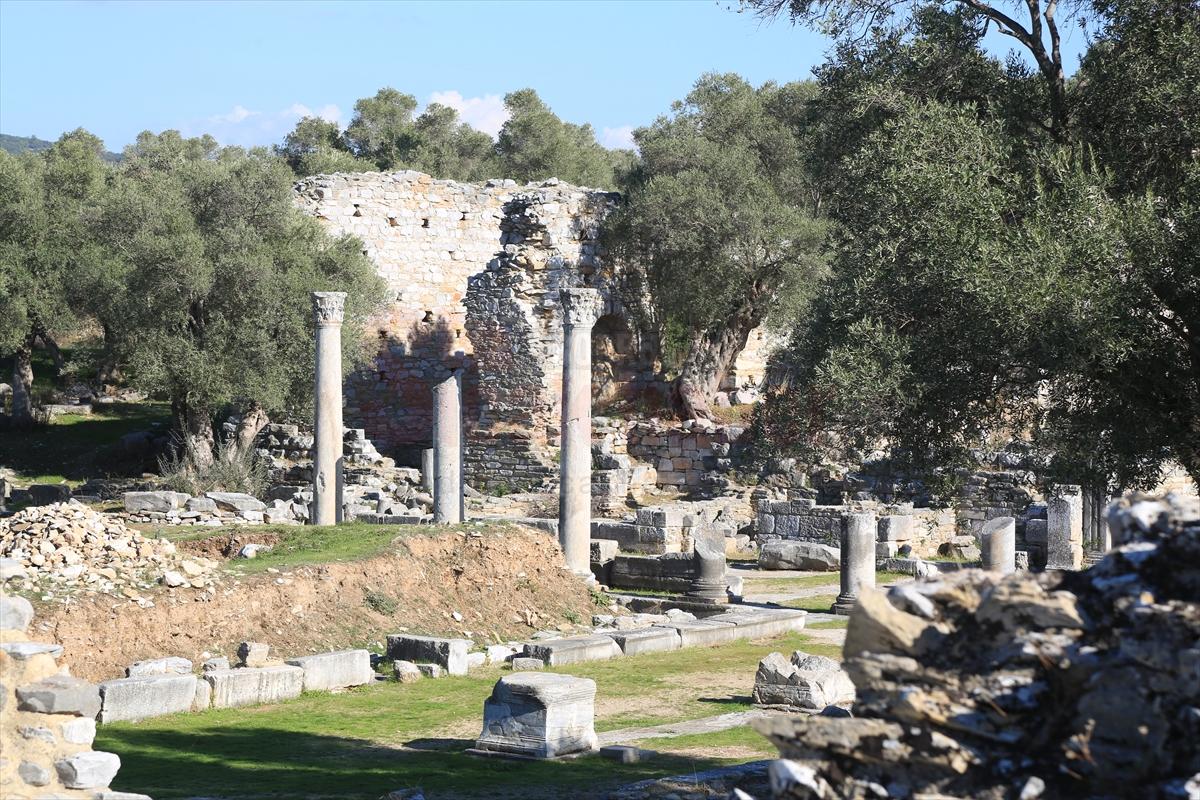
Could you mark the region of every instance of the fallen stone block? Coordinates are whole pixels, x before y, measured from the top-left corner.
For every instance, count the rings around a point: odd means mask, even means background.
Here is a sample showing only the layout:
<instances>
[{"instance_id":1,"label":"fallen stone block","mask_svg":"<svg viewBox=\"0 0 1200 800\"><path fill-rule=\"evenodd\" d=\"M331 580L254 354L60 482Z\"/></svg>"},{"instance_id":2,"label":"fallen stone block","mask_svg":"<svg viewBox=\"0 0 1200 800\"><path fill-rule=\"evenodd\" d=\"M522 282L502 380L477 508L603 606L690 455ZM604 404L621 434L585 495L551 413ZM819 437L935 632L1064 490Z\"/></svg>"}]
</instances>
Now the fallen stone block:
<instances>
[{"instance_id":1,"label":"fallen stone block","mask_svg":"<svg viewBox=\"0 0 1200 800\"><path fill-rule=\"evenodd\" d=\"M215 492L207 492L204 496L214 501L218 508L240 513L257 511L262 512L267 507L264 503L251 495L243 493Z\"/></svg>"},{"instance_id":2,"label":"fallen stone block","mask_svg":"<svg viewBox=\"0 0 1200 800\"><path fill-rule=\"evenodd\" d=\"M1 595L0 600L0 630L6 630L25 631L33 619L34 613L32 606L25 598L13 595Z\"/></svg>"},{"instance_id":3,"label":"fallen stone block","mask_svg":"<svg viewBox=\"0 0 1200 800\"><path fill-rule=\"evenodd\" d=\"M202 672L208 672L216 670L227 670L231 668L230 662L228 658L223 656L219 656L210 658L203 662L202 667Z\"/></svg>"},{"instance_id":4,"label":"fallen stone block","mask_svg":"<svg viewBox=\"0 0 1200 800\"><path fill-rule=\"evenodd\" d=\"M97 687L73 676L56 674L39 681L16 689L19 710L48 714L66 714L85 717L95 717L100 711L100 697Z\"/></svg>"},{"instance_id":5,"label":"fallen stone block","mask_svg":"<svg viewBox=\"0 0 1200 800\"><path fill-rule=\"evenodd\" d=\"M202 678L212 686L211 708L226 708L279 702L299 697L303 690L304 670L287 664L256 668L239 668L228 670L215 670L204 674Z\"/></svg>"},{"instance_id":6,"label":"fallen stone block","mask_svg":"<svg viewBox=\"0 0 1200 800\"><path fill-rule=\"evenodd\" d=\"M197 678L192 675L172 675L160 674L143 677L132 677L104 682L98 686L102 704L98 720L102 724L120 721L135 721L164 715L191 711L195 699Z\"/></svg>"},{"instance_id":7,"label":"fallen stone block","mask_svg":"<svg viewBox=\"0 0 1200 800\"><path fill-rule=\"evenodd\" d=\"M55 659L62 655L63 649L60 645L38 642L22 642L0 642L0 650L14 659L24 661L40 655L47 655Z\"/></svg>"},{"instance_id":8,"label":"fallen stone block","mask_svg":"<svg viewBox=\"0 0 1200 800\"><path fill-rule=\"evenodd\" d=\"M789 660L779 653L772 653L760 661L756 675L753 693L754 702L761 705L778 706L811 711L823 711L826 707L852 703L855 698L855 687L849 676L836 660L795 651Z\"/></svg>"},{"instance_id":9,"label":"fallen stone block","mask_svg":"<svg viewBox=\"0 0 1200 800\"><path fill-rule=\"evenodd\" d=\"M734 624L738 628L737 639L754 639L772 637L795 631L803 630L806 624L807 612L799 609L763 609L737 608L713 617L706 618L707 621L725 622Z\"/></svg>"},{"instance_id":10,"label":"fallen stone block","mask_svg":"<svg viewBox=\"0 0 1200 800\"><path fill-rule=\"evenodd\" d=\"M525 644L524 656L538 659L550 666L555 666L601 660L605 660L622 655L622 651L616 642L608 635L600 634L546 640Z\"/></svg>"},{"instance_id":11,"label":"fallen stone block","mask_svg":"<svg viewBox=\"0 0 1200 800\"><path fill-rule=\"evenodd\" d=\"M519 656L513 658L510 663L512 671L532 671L543 670L545 666L545 662L537 658Z\"/></svg>"},{"instance_id":12,"label":"fallen stone block","mask_svg":"<svg viewBox=\"0 0 1200 800\"><path fill-rule=\"evenodd\" d=\"M393 662L393 674L395 679L401 683L410 683L420 680L423 676L418 666L413 662L402 660L397 660Z\"/></svg>"},{"instance_id":13,"label":"fallen stone block","mask_svg":"<svg viewBox=\"0 0 1200 800\"><path fill-rule=\"evenodd\" d=\"M664 652L680 649L682 644L678 631L669 628L657 627L650 627L636 630L606 632L605 635L613 639L618 645L626 657L645 653Z\"/></svg>"},{"instance_id":14,"label":"fallen stone block","mask_svg":"<svg viewBox=\"0 0 1200 800\"><path fill-rule=\"evenodd\" d=\"M786 569L817 571L837 571L840 567L840 553L838 549L821 543L803 541L775 540L765 544L759 552L758 564L761 569L775 570Z\"/></svg>"},{"instance_id":15,"label":"fallen stone block","mask_svg":"<svg viewBox=\"0 0 1200 800\"><path fill-rule=\"evenodd\" d=\"M483 652L470 652L467 657L467 664L469 670L484 666L487 662L487 655Z\"/></svg>"},{"instance_id":16,"label":"fallen stone block","mask_svg":"<svg viewBox=\"0 0 1200 800\"><path fill-rule=\"evenodd\" d=\"M197 679L195 683L195 692L191 709L194 713L206 710L211 707L212 699L212 688L208 682L202 679Z\"/></svg>"},{"instance_id":17,"label":"fallen stone block","mask_svg":"<svg viewBox=\"0 0 1200 800\"><path fill-rule=\"evenodd\" d=\"M611 745L600 748L599 753L601 757L613 760L623 764L642 763L658 755L656 751L649 750L627 745Z\"/></svg>"},{"instance_id":18,"label":"fallen stone block","mask_svg":"<svg viewBox=\"0 0 1200 800\"><path fill-rule=\"evenodd\" d=\"M428 678L435 679L443 677L445 673L444 669L439 664L418 664L417 667L422 676Z\"/></svg>"},{"instance_id":19,"label":"fallen stone block","mask_svg":"<svg viewBox=\"0 0 1200 800\"><path fill-rule=\"evenodd\" d=\"M126 492L123 499L125 511L131 513L139 513L156 512L163 513L183 508L191 497L185 493L166 491L147 491L143 492Z\"/></svg>"},{"instance_id":20,"label":"fallen stone block","mask_svg":"<svg viewBox=\"0 0 1200 800\"><path fill-rule=\"evenodd\" d=\"M504 663L510 660L517 653L517 649L508 645L497 644L488 646L485 651L487 659L487 663L492 664Z\"/></svg>"},{"instance_id":21,"label":"fallen stone block","mask_svg":"<svg viewBox=\"0 0 1200 800\"><path fill-rule=\"evenodd\" d=\"M731 622L706 620L676 621L665 623L659 623L654 626L676 630L680 637L682 647L714 646L728 643L739 639L738 627Z\"/></svg>"},{"instance_id":22,"label":"fallen stone block","mask_svg":"<svg viewBox=\"0 0 1200 800\"><path fill-rule=\"evenodd\" d=\"M59 777L64 786L70 789L100 789L108 786L120 768L120 759L116 754L98 751L86 751L55 762L55 767Z\"/></svg>"},{"instance_id":23,"label":"fallen stone block","mask_svg":"<svg viewBox=\"0 0 1200 800\"><path fill-rule=\"evenodd\" d=\"M594 728L595 682L589 679L549 673L523 673L502 677L494 687L491 697L485 702L483 729L475 744L475 752L543 759L596 750L598 743Z\"/></svg>"},{"instance_id":24,"label":"fallen stone block","mask_svg":"<svg viewBox=\"0 0 1200 800\"><path fill-rule=\"evenodd\" d=\"M269 657L269 645L264 643L250 642L249 641L240 643L237 650L237 654L240 662L244 667L259 667L264 666L268 663Z\"/></svg>"},{"instance_id":25,"label":"fallen stone block","mask_svg":"<svg viewBox=\"0 0 1200 800\"><path fill-rule=\"evenodd\" d=\"M467 655L473 643L468 639L456 639L418 636L403 634L387 635L387 656L392 659L411 661L415 663L431 663L444 667L450 675L466 675L468 671Z\"/></svg>"},{"instance_id":26,"label":"fallen stone block","mask_svg":"<svg viewBox=\"0 0 1200 800\"><path fill-rule=\"evenodd\" d=\"M326 691L368 684L375 678L370 662L370 652L360 649L326 653L289 659L285 663L304 669L303 691Z\"/></svg>"},{"instance_id":27,"label":"fallen stone block","mask_svg":"<svg viewBox=\"0 0 1200 800\"><path fill-rule=\"evenodd\" d=\"M189 675L193 673L193 664L190 660L180 657L167 657L163 658L135 662L126 668L126 677L131 678L170 674Z\"/></svg>"}]
</instances>

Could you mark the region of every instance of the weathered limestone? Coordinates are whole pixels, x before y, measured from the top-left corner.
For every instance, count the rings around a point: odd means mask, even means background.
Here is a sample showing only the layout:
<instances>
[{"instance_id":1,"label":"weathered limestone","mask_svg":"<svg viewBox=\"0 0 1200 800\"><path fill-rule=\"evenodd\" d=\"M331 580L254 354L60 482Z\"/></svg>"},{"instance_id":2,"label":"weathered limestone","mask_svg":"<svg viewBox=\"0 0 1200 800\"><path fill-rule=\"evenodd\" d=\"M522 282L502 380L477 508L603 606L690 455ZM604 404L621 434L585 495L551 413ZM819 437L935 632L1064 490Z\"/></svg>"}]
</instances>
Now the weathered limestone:
<instances>
[{"instance_id":1,"label":"weathered limestone","mask_svg":"<svg viewBox=\"0 0 1200 800\"><path fill-rule=\"evenodd\" d=\"M256 667L265 666L269 660L269 645L263 643L246 641L239 644L237 651L239 662L242 666L249 667Z\"/></svg>"},{"instance_id":2,"label":"weathered limestone","mask_svg":"<svg viewBox=\"0 0 1200 800\"><path fill-rule=\"evenodd\" d=\"M444 668L451 675L466 675L468 671L468 653L473 643L468 639L453 639L400 634L387 635L387 655L389 659L410 661L419 664L435 664Z\"/></svg>"},{"instance_id":3,"label":"weathered limestone","mask_svg":"<svg viewBox=\"0 0 1200 800\"><path fill-rule=\"evenodd\" d=\"M498 681L491 696L485 703L483 729L475 744L475 750L484 753L543 759L596 750L598 743L594 728L594 705L596 686L593 680L551 673L533 673L509 674Z\"/></svg>"},{"instance_id":4,"label":"weathered limestone","mask_svg":"<svg viewBox=\"0 0 1200 800\"><path fill-rule=\"evenodd\" d=\"M688 592L689 597L711 603L728 603L726 572L726 555L724 530L719 528L705 529L695 535L693 558L694 574Z\"/></svg>"},{"instance_id":5,"label":"weathered limestone","mask_svg":"<svg viewBox=\"0 0 1200 800\"><path fill-rule=\"evenodd\" d=\"M659 623L654 626L675 630L680 637L682 647L713 646L729 643L739 638L738 627L731 622L723 621L716 618L697 620L686 620L675 622Z\"/></svg>"},{"instance_id":6,"label":"weathered limestone","mask_svg":"<svg viewBox=\"0 0 1200 800\"><path fill-rule=\"evenodd\" d=\"M424 491L432 495L434 488L435 452L433 448L423 448L421 451L421 485Z\"/></svg>"},{"instance_id":7,"label":"weathered limestone","mask_svg":"<svg viewBox=\"0 0 1200 800\"><path fill-rule=\"evenodd\" d=\"M833 613L846 615L856 604L860 590L865 587L874 587L877 525L875 515L871 513L854 513L844 517L841 538L841 571L840 592L833 606Z\"/></svg>"},{"instance_id":8,"label":"weathered limestone","mask_svg":"<svg viewBox=\"0 0 1200 800\"><path fill-rule=\"evenodd\" d=\"M849 676L837 661L826 657L811 655L796 650L789 660L776 651L761 660L756 674L753 695L754 702L759 705L778 706L819 712L829 705L842 705L852 703L855 697L855 687Z\"/></svg>"},{"instance_id":9,"label":"weathered limestone","mask_svg":"<svg viewBox=\"0 0 1200 800\"><path fill-rule=\"evenodd\" d=\"M342 401L341 332L346 294L342 292L313 292L312 296L316 327L315 432L313 474L313 496L311 522L318 525L333 525L342 519Z\"/></svg>"},{"instance_id":10,"label":"weathered limestone","mask_svg":"<svg viewBox=\"0 0 1200 800\"><path fill-rule=\"evenodd\" d=\"M37 682L17 687L16 692L18 710L43 714L66 714L84 717L95 717L100 710L100 699L97 687L73 676L58 674L48 676Z\"/></svg>"},{"instance_id":11,"label":"weathered limestone","mask_svg":"<svg viewBox=\"0 0 1200 800\"><path fill-rule=\"evenodd\" d=\"M116 754L96 751L77 753L54 763L59 778L67 789L98 789L108 786L120 768L120 759Z\"/></svg>"},{"instance_id":12,"label":"weathered limestone","mask_svg":"<svg viewBox=\"0 0 1200 800\"><path fill-rule=\"evenodd\" d=\"M366 650L360 649L325 653L291 659L285 663L304 669L303 691L327 691L369 684L374 678L374 672L370 665L370 653Z\"/></svg>"},{"instance_id":13,"label":"weathered limestone","mask_svg":"<svg viewBox=\"0 0 1200 800\"><path fill-rule=\"evenodd\" d=\"M103 724L119 721L135 721L168 714L186 712L192 709L196 693L197 678L192 675L160 674L151 676L117 679L101 683L98 687L102 703L98 721Z\"/></svg>"},{"instance_id":14,"label":"weathered limestone","mask_svg":"<svg viewBox=\"0 0 1200 800\"><path fill-rule=\"evenodd\" d=\"M33 619L34 613L31 603L23 597L12 595L0 595L0 630L25 631Z\"/></svg>"},{"instance_id":15,"label":"weathered limestone","mask_svg":"<svg viewBox=\"0 0 1200 800\"><path fill-rule=\"evenodd\" d=\"M981 533L981 544L982 566L986 570L1008 574L1016 571L1016 534L1015 519L1011 517L999 517L986 522Z\"/></svg>"},{"instance_id":16,"label":"weathered limestone","mask_svg":"<svg viewBox=\"0 0 1200 800\"><path fill-rule=\"evenodd\" d=\"M679 649L683 646L678 631L669 628L651 627L636 630L606 632L605 635L613 639L627 656L656 652L666 652Z\"/></svg>"},{"instance_id":17,"label":"weathered limestone","mask_svg":"<svg viewBox=\"0 0 1200 800\"><path fill-rule=\"evenodd\" d=\"M1083 506L1080 486L1068 485L1059 485L1047 502L1046 535L1047 539L1046 550L1047 554L1046 568L1053 570L1070 570L1081 569L1083 562Z\"/></svg>"},{"instance_id":18,"label":"weathered limestone","mask_svg":"<svg viewBox=\"0 0 1200 800\"><path fill-rule=\"evenodd\" d=\"M180 657L166 657L162 658L140 661L133 663L126 668L126 678L136 678L171 674L182 675L189 675L193 673L193 664L190 660Z\"/></svg>"},{"instance_id":19,"label":"weathered limestone","mask_svg":"<svg viewBox=\"0 0 1200 800\"><path fill-rule=\"evenodd\" d=\"M434 438L434 522L440 524L458 524L463 518L462 432L461 385L461 370L457 370L434 386L433 432Z\"/></svg>"},{"instance_id":20,"label":"weathered limestone","mask_svg":"<svg viewBox=\"0 0 1200 800\"><path fill-rule=\"evenodd\" d=\"M147 512L166 512L182 508L191 495L184 493L169 491L144 491L142 492L126 492L123 497L125 510L132 513Z\"/></svg>"},{"instance_id":21,"label":"weathered limestone","mask_svg":"<svg viewBox=\"0 0 1200 800\"><path fill-rule=\"evenodd\" d=\"M815 542L786 540L774 540L763 545L760 550L758 562L760 568L772 570L783 569L830 571L838 569L840 565L840 554L838 550L830 546Z\"/></svg>"},{"instance_id":22,"label":"weathered limestone","mask_svg":"<svg viewBox=\"0 0 1200 800\"><path fill-rule=\"evenodd\" d=\"M577 574L590 577L589 548L591 513L591 363L592 350L591 331L602 310L602 298L596 289L577 288L560 290L563 313L564 346L563 355L559 536L567 567Z\"/></svg>"},{"instance_id":23,"label":"weathered limestone","mask_svg":"<svg viewBox=\"0 0 1200 800\"><path fill-rule=\"evenodd\" d=\"M614 640L607 635L597 634L546 640L525 644L523 656L536 658L551 666L557 666L597 660L604 660L622 655L622 650Z\"/></svg>"},{"instance_id":24,"label":"weathered limestone","mask_svg":"<svg viewBox=\"0 0 1200 800\"><path fill-rule=\"evenodd\" d=\"M304 672L301 668L289 665L279 665L257 668L239 668L228 670L216 670L205 673L202 678L212 687L211 708L227 708L278 702L299 697L303 690Z\"/></svg>"}]
</instances>

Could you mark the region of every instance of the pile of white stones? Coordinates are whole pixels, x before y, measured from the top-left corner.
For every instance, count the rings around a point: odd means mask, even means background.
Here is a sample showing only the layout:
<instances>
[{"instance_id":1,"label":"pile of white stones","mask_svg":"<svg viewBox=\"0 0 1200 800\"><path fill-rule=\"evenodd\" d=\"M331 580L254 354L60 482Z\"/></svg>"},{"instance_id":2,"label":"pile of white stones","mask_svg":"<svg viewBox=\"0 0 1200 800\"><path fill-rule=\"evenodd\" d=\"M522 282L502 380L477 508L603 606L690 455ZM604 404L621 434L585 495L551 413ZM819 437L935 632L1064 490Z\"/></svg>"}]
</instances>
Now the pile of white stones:
<instances>
[{"instance_id":1,"label":"pile of white stones","mask_svg":"<svg viewBox=\"0 0 1200 800\"><path fill-rule=\"evenodd\" d=\"M219 562L177 552L175 545L167 540L148 538L116 518L102 514L74 501L26 509L0 522L0 580L24 579L49 596L71 594L80 590L113 594L140 599L139 589L161 582L172 588L203 588L213 586L217 581L215 569Z\"/></svg>"}]
</instances>

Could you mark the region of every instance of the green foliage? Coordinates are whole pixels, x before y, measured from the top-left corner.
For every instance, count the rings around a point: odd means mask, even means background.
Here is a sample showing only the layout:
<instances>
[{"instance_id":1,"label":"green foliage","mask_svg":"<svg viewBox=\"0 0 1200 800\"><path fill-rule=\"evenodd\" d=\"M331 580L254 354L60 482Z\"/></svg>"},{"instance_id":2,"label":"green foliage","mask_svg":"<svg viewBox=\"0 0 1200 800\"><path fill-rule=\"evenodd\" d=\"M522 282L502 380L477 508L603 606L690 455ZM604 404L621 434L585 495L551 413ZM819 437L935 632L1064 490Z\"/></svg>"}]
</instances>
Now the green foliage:
<instances>
[{"instance_id":1,"label":"green foliage","mask_svg":"<svg viewBox=\"0 0 1200 800\"><path fill-rule=\"evenodd\" d=\"M231 439L217 442L212 461L206 463L194 450L194 445L189 442L182 442L169 453L159 458L159 473L162 477L162 483L169 489L191 495L201 495L210 491L239 492L257 496L267 488L269 466L251 450L241 450Z\"/></svg>"},{"instance_id":2,"label":"green foliage","mask_svg":"<svg viewBox=\"0 0 1200 800\"><path fill-rule=\"evenodd\" d=\"M556 177L575 184L609 189L615 185L615 171L619 166L628 167L629 159L627 155L605 149L596 141L594 131L590 125L577 125L563 121L555 115L533 89L523 89L506 95L504 101L510 115L499 133L496 149L504 176L521 181L533 181Z\"/></svg>"},{"instance_id":3,"label":"green foliage","mask_svg":"<svg viewBox=\"0 0 1200 800\"><path fill-rule=\"evenodd\" d=\"M41 139L37 136L21 137L0 133L0 151L16 156L26 153L41 153L51 148L55 144L50 141ZM101 156L104 161L110 163L116 163L120 161L121 155L107 151L103 151Z\"/></svg>"},{"instance_id":4,"label":"green foliage","mask_svg":"<svg viewBox=\"0 0 1200 800\"><path fill-rule=\"evenodd\" d=\"M364 602L369 608L377 613L387 616L394 615L399 608L399 601L393 596L381 591L371 589L364 592Z\"/></svg>"},{"instance_id":5,"label":"green foliage","mask_svg":"<svg viewBox=\"0 0 1200 800\"><path fill-rule=\"evenodd\" d=\"M343 172L365 171L376 167L371 163L354 157L336 123L315 117L305 117L298 122L295 129L286 136L283 144L275 147L275 152L285 160L297 176Z\"/></svg>"},{"instance_id":6,"label":"green foliage","mask_svg":"<svg viewBox=\"0 0 1200 800\"><path fill-rule=\"evenodd\" d=\"M170 397L178 415L206 417L227 404L256 402L270 413L301 413L310 398L313 351L310 291L332 290L348 291L344 343L349 367L361 353L364 320L382 299L383 284L353 238L332 239L292 205L292 176L283 162L263 152L218 147L211 139L183 139L174 131L158 136L144 133L130 149L98 206L93 230L103 254L92 275L96 283L114 282L123 288L117 296L96 293L90 311L103 323L135 386Z\"/></svg>"},{"instance_id":7,"label":"green foliage","mask_svg":"<svg viewBox=\"0 0 1200 800\"><path fill-rule=\"evenodd\" d=\"M1031 436L1060 478L1134 485L1154 482L1163 459L1174 456L1200 476L1200 366L1193 332L1200 329L1198 113L1194 75L1200 74L1197 8L1125 0L1097 8L1107 23L1072 87L1083 145L1060 145L1037 124L1044 102L1019 70L987 64L975 36L947 36L948 23L906 40L884 35L856 45L847 42L821 71L822 92L815 109L821 181L833 219L831 276L821 287L810 318L781 359L790 387L765 407L760 419L773 440L800 452L889 446L901 466L967 465L972 449L1009 436ZM976 64L939 85L922 65Z\"/></svg>"},{"instance_id":8,"label":"green foliage","mask_svg":"<svg viewBox=\"0 0 1200 800\"><path fill-rule=\"evenodd\" d=\"M671 114L634 133L643 161L629 176L626 205L606 223L605 244L627 267L627 306L641 313L641 329L656 332L664 354L678 353L683 374L702 373L709 382L723 373L749 333L783 297L792 308L802 307L807 288L823 268L820 244L825 232L806 165L805 125L802 116L814 89L811 84L765 85L756 89L734 74L703 76L685 100L674 104Z\"/></svg>"}]
</instances>

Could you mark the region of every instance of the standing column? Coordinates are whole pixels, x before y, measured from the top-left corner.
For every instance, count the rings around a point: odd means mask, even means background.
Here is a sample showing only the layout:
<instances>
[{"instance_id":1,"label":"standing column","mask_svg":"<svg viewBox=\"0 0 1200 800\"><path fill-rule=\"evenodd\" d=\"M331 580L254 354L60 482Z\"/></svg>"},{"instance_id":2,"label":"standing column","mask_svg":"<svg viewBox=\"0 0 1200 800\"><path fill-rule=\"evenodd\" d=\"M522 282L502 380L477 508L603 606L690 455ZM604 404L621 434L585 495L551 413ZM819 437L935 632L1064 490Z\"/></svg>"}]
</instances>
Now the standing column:
<instances>
[{"instance_id":1,"label":"standing column","mask_svg":"<svg viewBox=\"0 0 1200 800\"><path fill-rule=\"evenodd\" d=\"M591 468L591 331L600 314L603 302L596 289L560 289L563 312L564 346L562 379L559 538L567 566L578 575L590 576Z\"/></svg>"},{"instance_id":2,"label":"standing column","mask_svg":"<svg viewBox=\"0 0 1200 800\"><path fill-rule=\"evenodd\" d=\"M1006 516L990 520L983 526L981 534L982 569L1005 574L1016 572L1016 536L1015 521L1013 517Z\"/></svg>"},{"instance_id":3,"label":"standing column","mask_svg":"<svg viewBox=\"0 0 1200 800\"><path fill-rule=\"evenodd\" d=\"M423 489L432 495L434 488L434 448L421 449L421 484Z\"/></svg>"},{"instance_id":4,"label":"standing column","mask_svg":"<svg viewBox=\"0 0 1200 800\"><path fill-rule=\"evenodd\" d=\"M433 425L434 446L433 459L434 522L440 524L457 524L463 521L462 454L461 371L457 370L435 385L433 391L434 418Z\"/></svg>"},{"instance_id":5,"label":"standing column","mask_svg":"<svg viewBox=\"0 0 1200 800\"><path fill-rule=\"evenodd\" d=\"M840 554L840 592L831 610L835 614L847 615L856 604L862 588L875 587L876 520L874 513L854 513L843 517Z\"/></svg>"},{"instance_id":6,"label":"standing column","mask_svg":"<svg viewBox=\"0 0 1200 800\"><path fill-rule=\"evenodd\" d=\"M1083 555L1082 539L1083 535L1082 506L1081 487L1074 485L1059 485L1047 502L1047 555L1046 570L1074 570L1082 567Z\"/></svg>"},{"instance_id":7,"label":"standing column","mask_svg":"<svg viewBox=\"0 0 1200 800\"><path fill-rule=\"evenodd\" d=\"M313 475L313 499L310 515L311 524L331 526L342 519L342 466L343 444L341 347L341 330L346 292L313 292L312 296L316 327L315 428Z\"/></svg>"}]
</instances>

